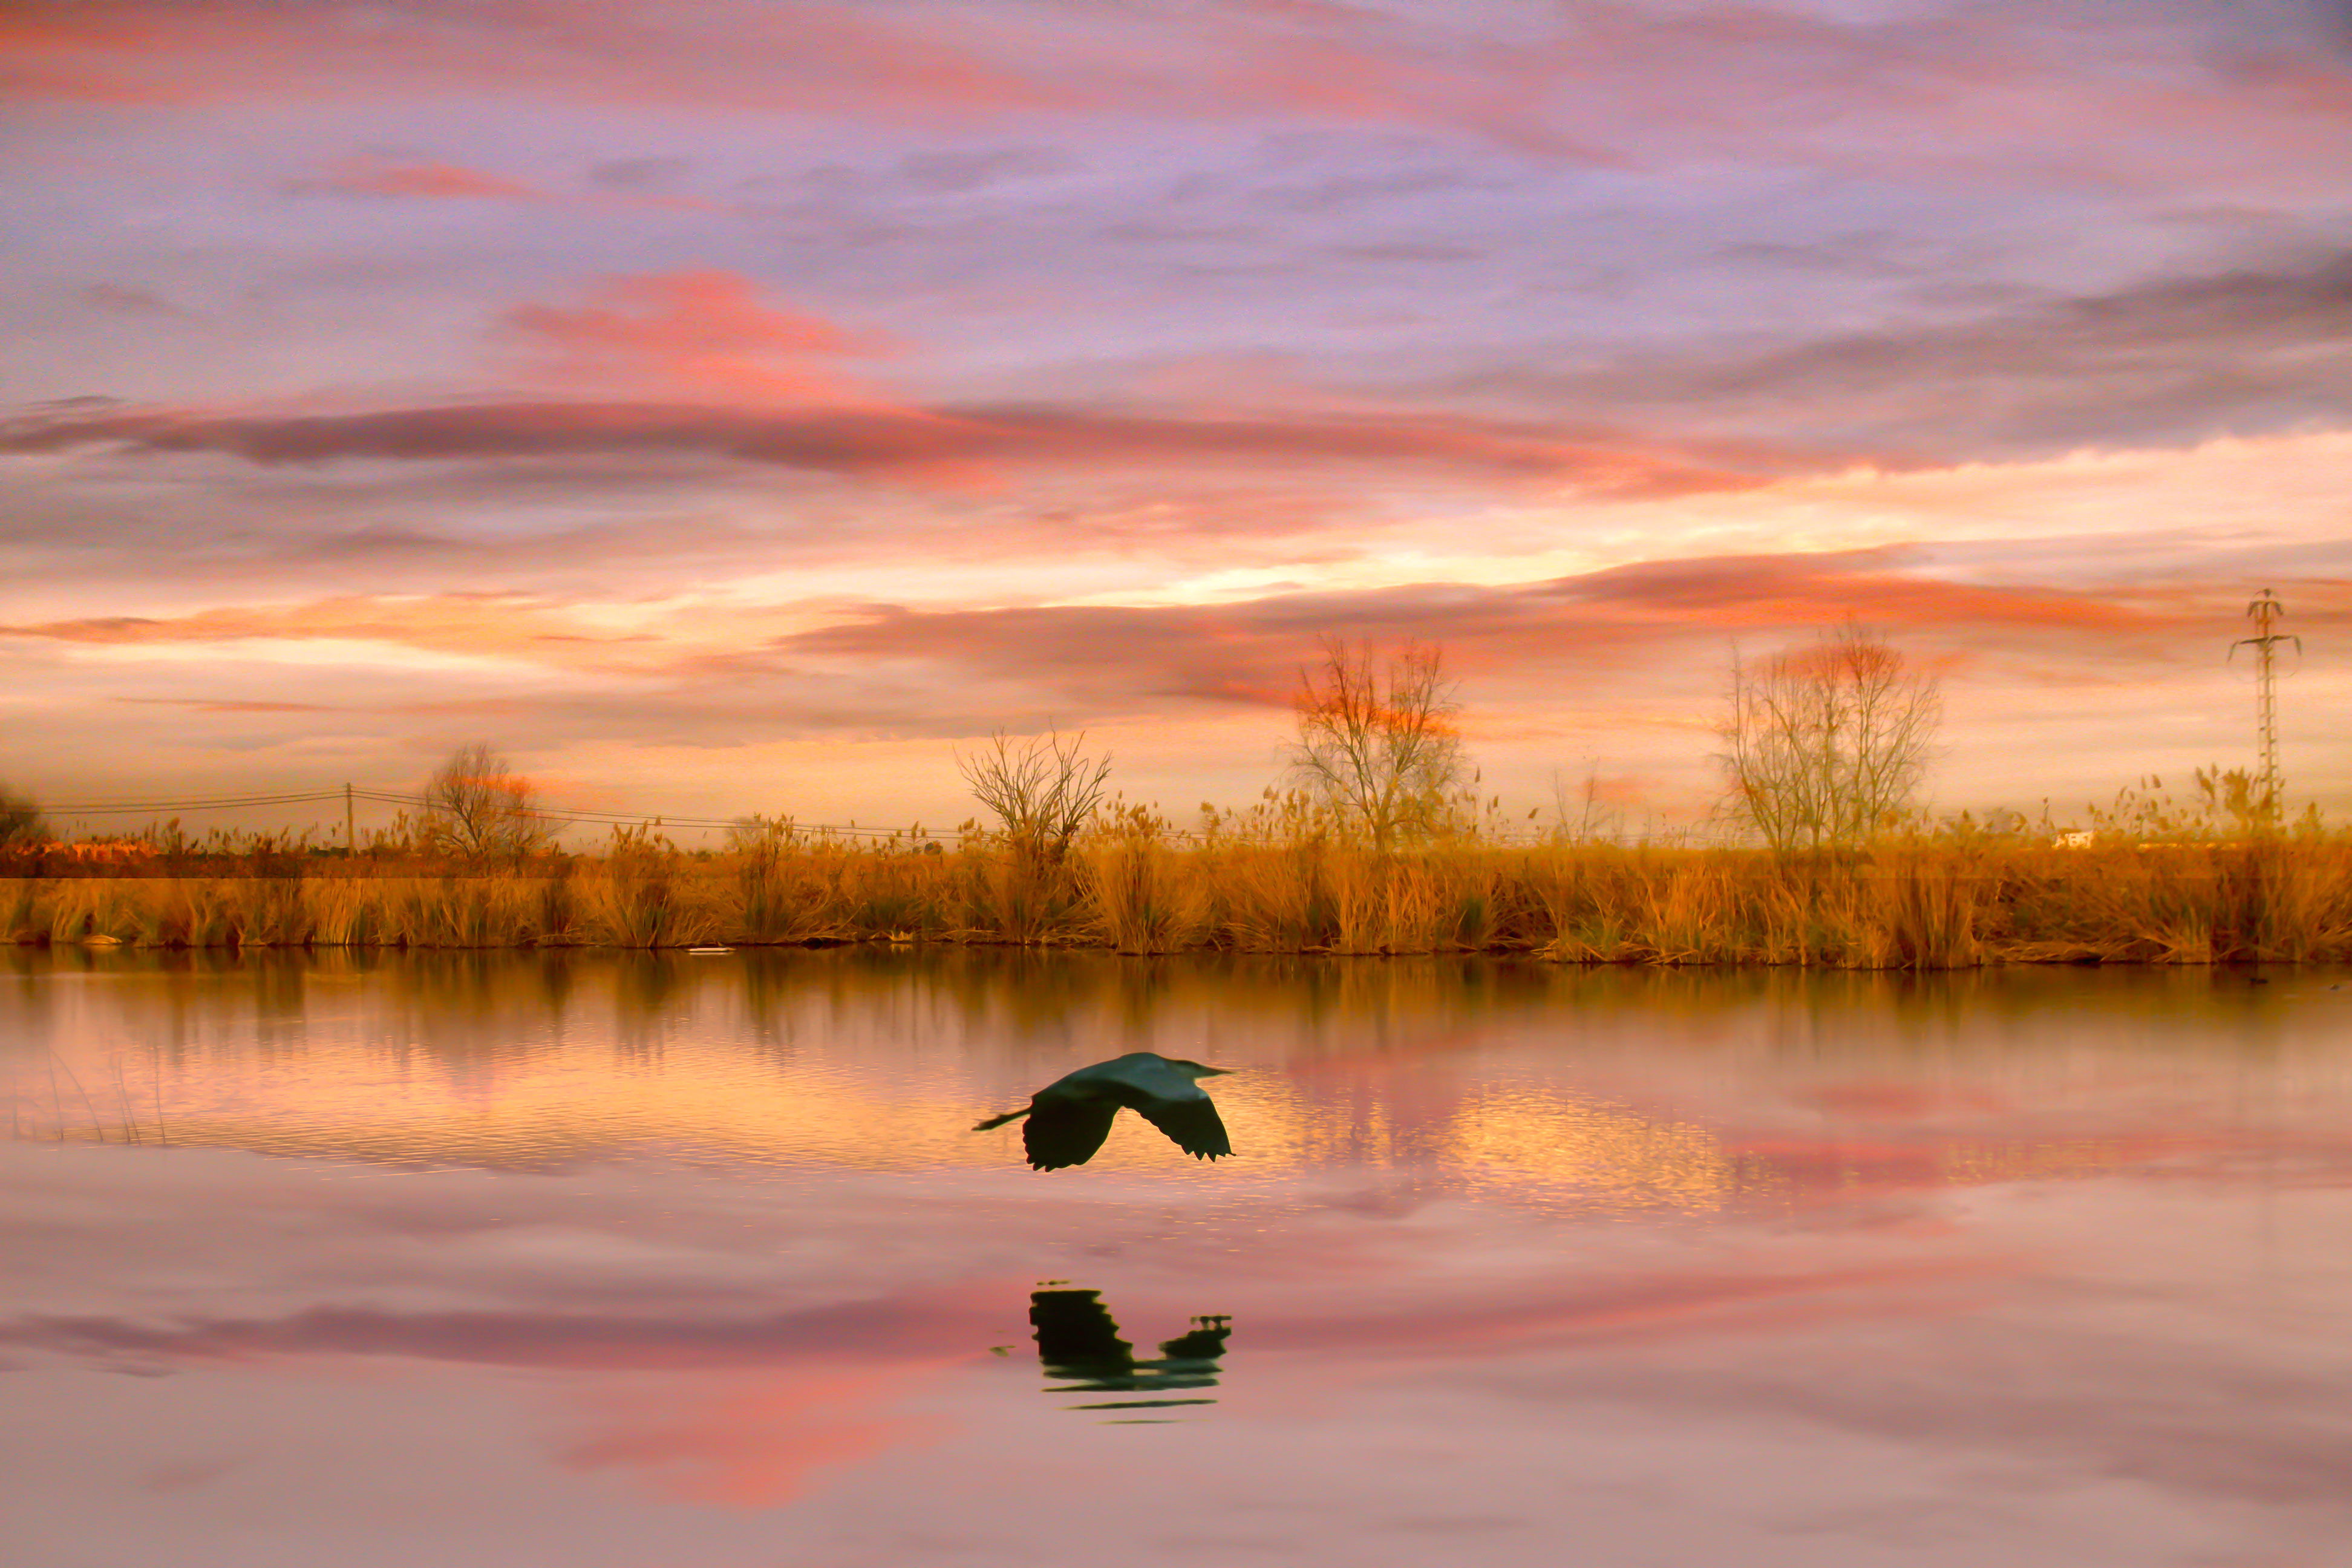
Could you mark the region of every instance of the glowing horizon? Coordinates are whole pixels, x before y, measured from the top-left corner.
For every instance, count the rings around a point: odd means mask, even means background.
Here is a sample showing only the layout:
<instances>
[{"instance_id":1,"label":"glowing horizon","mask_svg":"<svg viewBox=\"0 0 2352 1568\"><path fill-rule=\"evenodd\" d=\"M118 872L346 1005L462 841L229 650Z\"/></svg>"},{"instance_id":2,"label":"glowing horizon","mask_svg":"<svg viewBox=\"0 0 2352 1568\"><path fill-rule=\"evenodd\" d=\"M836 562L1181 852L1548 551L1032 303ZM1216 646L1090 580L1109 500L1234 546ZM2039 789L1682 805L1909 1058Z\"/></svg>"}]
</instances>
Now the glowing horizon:
<instances>
[{"instance_id":1,"label":"glowing horizon","mask_svg":"<svg viewBox=\"0 0 2352 1568\"><path fill-rule=\"evenodd\" d=\"M2308 653L2283 696L2285 775L2295 801L2352 807L2352 771L2325 721L2352 684L2336 637L2352 619L2352 252L2345 249L2352 35L2316 0L2018 8L1951 0L1589 0L1570 6L1288 4L910 8L645 0L585 19L522 2L184 5L110 0L18 6L0 27L1 145L24 215L0 294L16 354L0 390L1 780L48 801L415 783L455 743L484 736L576 804L681 815L949 824L970 813L951 758L994 730L1084 729L1119 761L1113 785L1173 812L1248 801L1280 774L1290 679L1322 635L1444 645L1486 788L1520 813L1591 772L1642 822L1703 811L1725 663L1859 618L1943 673L1948 718L1928 793L1937 808L2077 808L2143 776L2251 760L2252 693L2224 656L2254 592L2276 588Z\"/></svg>"}]
</instances>

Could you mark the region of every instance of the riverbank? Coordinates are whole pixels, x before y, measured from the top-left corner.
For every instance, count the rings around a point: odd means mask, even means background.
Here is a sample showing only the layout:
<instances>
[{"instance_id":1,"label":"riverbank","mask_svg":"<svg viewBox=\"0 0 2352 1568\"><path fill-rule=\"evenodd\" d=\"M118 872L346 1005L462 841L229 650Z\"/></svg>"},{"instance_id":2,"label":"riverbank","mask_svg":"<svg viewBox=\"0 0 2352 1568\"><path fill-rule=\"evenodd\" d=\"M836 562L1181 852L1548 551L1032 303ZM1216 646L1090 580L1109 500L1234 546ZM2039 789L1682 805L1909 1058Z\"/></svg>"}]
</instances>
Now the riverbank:
<instances>
[{"instance_id":1,"label":"riverbank","mask_svg":"<svg viewBox=\"0 0 2352 1568\"><path fill-rule=\"evenodd\" d=\"M155 874L0 878L0 934L17 942L196 947L292 946L468 948L932 942L1098 947L1142 954L1193 950L1342 954L1515 952L1570 963L1800 964L1852 968L1950 968L1993 963L2352 961L2352 843L2329 836L2258 843L2053 847L2007 840L1927 839L1811 857L1724 848L1455 844L1388 854L1330 840L1187 846L1132 836L1081 845L1057 862L982 846L940 854L816 845L753 855L634 849L499 869L323 860L253 868L229 861Z\"/></svg>"}]
</instances>

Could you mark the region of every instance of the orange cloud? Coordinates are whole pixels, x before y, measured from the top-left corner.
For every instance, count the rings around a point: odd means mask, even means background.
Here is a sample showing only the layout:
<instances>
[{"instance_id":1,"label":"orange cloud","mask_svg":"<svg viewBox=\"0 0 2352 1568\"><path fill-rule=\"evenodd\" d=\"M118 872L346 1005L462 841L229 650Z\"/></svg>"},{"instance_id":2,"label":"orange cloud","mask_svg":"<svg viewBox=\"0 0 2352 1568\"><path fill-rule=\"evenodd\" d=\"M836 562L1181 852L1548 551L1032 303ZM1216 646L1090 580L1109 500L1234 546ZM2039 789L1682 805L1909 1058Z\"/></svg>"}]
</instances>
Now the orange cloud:
<instances>
[{"instance_id":1,"label":"orange cloud","mask_svg":"<svg viewBox=\"0 0 2352 1568\"><path fill-rule=\"evenodd\" d=\"M440 653L518 658L592 668L622 668L642 666L650 638L643 635L596 632L556 607L532 601L497 595L452 595L410 600L347 595L286 606L221 607L165 618L128 616L93 617L0 627L1 635L92 645L125 646L226 642L248 639L370 641Z\"/></svg>"},{"instance_id":2,"label":"orange cloud","mask_svg":"<svg viewBox=\"0 0 2352 1568\"><path fill-rule=\"evenodd\" d=\"M127 703L192 708L199 711L219 713L285 713L333 711L325 704L267 700L129 697L116 697L114 700Z\"/></svg>"}]
</instances>

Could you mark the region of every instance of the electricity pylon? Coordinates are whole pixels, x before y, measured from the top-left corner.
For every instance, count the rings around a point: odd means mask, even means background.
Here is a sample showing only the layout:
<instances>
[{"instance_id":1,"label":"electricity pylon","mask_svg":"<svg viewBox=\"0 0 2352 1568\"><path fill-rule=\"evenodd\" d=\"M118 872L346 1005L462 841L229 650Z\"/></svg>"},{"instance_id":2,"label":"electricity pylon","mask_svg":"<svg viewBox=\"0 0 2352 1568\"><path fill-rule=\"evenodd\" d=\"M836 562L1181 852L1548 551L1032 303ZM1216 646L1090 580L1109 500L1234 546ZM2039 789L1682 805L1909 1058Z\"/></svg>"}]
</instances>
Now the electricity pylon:
<instances>
[{"instance_id":1,"label":"electricity pylon","mask_svg":"<svg viewBox=\"0 0 2352 1568\"><path fill-rule=\"evenodd\" d=\"M2284 805L2278 763L2275 689L2275 649L2280 643L2293 643L2298 654L2303 650L2299 637L2276 632L2273 627L2285 608L2268 587L2248 605L2246 615L2255 622L2257 635L2234 642L2230 649L2232 658L2238 647L2252 647L2255 650L2258 698L2258 730L2261 762L2262 799L2265 821L2275 822L2284 818Z\"/></svg>"}]
</instances>

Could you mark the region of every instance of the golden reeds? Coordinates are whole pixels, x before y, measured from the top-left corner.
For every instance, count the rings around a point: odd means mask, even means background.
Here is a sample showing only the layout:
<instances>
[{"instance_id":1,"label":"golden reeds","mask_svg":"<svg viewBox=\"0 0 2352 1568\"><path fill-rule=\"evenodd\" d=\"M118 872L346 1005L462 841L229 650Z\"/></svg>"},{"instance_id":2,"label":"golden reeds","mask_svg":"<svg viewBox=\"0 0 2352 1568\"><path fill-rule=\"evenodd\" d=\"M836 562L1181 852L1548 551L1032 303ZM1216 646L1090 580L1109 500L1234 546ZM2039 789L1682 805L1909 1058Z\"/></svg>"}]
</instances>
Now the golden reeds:
<instances>
[{"instance_id":1,"label":"golden reeds","mask_svg":"<svg viewBox=\"0 0 2352 1568\"><path fill-rule=\"evenodd\" d=\"M889 941L1094 946L1139 954L1188 950L1355 955L1512 951L1570 963L1797 964L1843 968L1941 969L1993 962L2352 960L2352 839L2308 833L2240 843L2106 844L2078 849L1979 835L1924 837L1813 854L1596 843L1512 847L1471 837L1382 849L1307 822L1294 837L1218 834L1187 844L1149 815L1125 811L1059 857L974 837L952 850L780 838L719 852L687 852L647 834L619 834L604 853L496 868L326 862L307 874L208 874L0 879L0 937L17 942L186 947L313 946L451 948Z\"/></svg>"}]
</instances>

